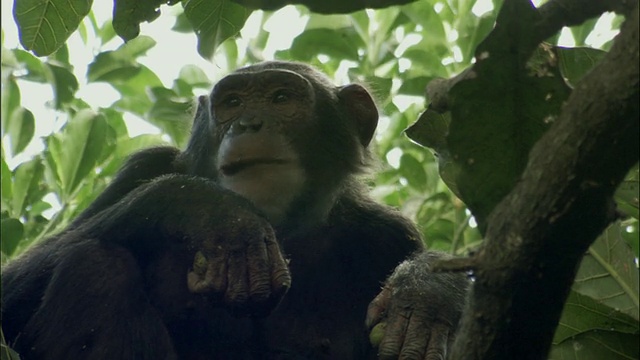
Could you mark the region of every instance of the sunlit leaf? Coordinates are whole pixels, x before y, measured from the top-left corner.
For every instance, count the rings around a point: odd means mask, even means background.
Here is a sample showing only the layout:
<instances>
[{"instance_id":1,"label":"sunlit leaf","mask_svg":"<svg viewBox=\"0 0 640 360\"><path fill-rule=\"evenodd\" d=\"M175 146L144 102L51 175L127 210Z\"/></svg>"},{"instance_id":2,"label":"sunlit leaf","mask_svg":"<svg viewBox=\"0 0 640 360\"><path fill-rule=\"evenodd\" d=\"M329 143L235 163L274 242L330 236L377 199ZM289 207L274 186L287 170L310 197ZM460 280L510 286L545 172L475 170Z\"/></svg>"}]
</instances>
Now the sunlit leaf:
<instances>
[{"instance_id":1,"label":"sunlit leaf","mask_svg":"<svg viewBox=\"0 0 640 360\"><path fill-rule=\"evenodd\" d=\"M354 60L358 60L358 47L360 44L360 38L352 28L335 29L318 28L305 31L293 40L290 50L290 54L293 59L301 61L308 61L313 57L319 54L322 54L342 59Z\"/></svg>"},{"instance_id":2,"label":"sunlit leaf","mask_svg":"<svg viewBox=\"0 0 640 360\"><path fill-rule=\"evenodd\" d=\"M2 199L2 212L7 211L9 206L11 206L13 196L12 173L7 164L3 156L0 163L0 171L1 191L0 195Z\"/></svg>"},{"instance_id":3,"label":"sunlit leaf","mask_svg":"<svg viewBox=\"0 0 640 360\"><path fill-rule=\"evenodd\" d=\"M5 79L3 79L2 100L0 105L1 107L2 128L5 133L6 132L10 123L11 116L15 110L17 110L20 106L21 101L20 90L13 76L9 76Z\"/></svg>"},{"instance_id":4,"label":"sunlit leaf","mask_svg":"<svg viewBox=\"0 0 640 360\"><path fill-rule=\"evenodd\" d=\"M116 50L103 52L97 55L94 60L89 66L87 74L88 80L92 82L104 81L102 82L127 81L136 76L141 70L142 66L137 62L136 58L143 55L157 43L148 36L141 36L121 46Z\"/></svg>"},{"instance_id":5,"label":"sunlit leaf","mask_svg":"<svg viewBox=\"0 0 640 360\"><path fill-rule=\"evenodd\" d=\"M400 171L402 175L406 178L410 186L412 186L420 190L425 190L427 181L426 174L424 170L423 165L414 157L406 153L401 156L400 161Z\"/></svg>"},{"instance_id":6,"label":"sunlit leaf","mask_svg":"<svg viewBox=\"0 0 640 360\"><path fill-rule=\"evenodd\" d=\"M186 65L180 69L179 78L183 80L187 83L194 87L199 87L208 88L211 86L211 82L205 73L201 68L194 65Z\"/></svg>"},{"instance_id":7,"label":"sunlit leaf","mask_svg":"<svg viewBox=\"0 0 640 360\"><path fill-rule=\"evenodd\" d=\"M35 120L32 112L22 107L13 112L7 131L11 139L11 149L13 154L17 154L23 151L33 137L35 130Z\"/></svg>"},{"instance_id":8,"label":"sunlit leaf","mask_svg":"<svg viewBox=\"0 0 640 360\"><path fill-rule=\"evenodd\" d=\"M116 108L129 111L142 117L148 110L151 105L151 100L147 94L148 89L162 86L162 83L158 76L148 68L140 64L140 70L133 77L126 79L119 79L108 82L123 96L115 104Z\"/></svg>"},{"instance_id":9,"label":"sunlit leaf","mask_svg":"<svg viewBox=\"0 0 640 360\"><path fill-rule=\"evenodd\" d=\"M92 5L92 0L14 0L14 14L19 30L21 43L26 49L31 50L38 56L43 56L51 54L62 46L68 38L77 28L81 21L88 13Z\"/></svg>"},{"instance_id":10,"label":"sunlit leaf","mask_svg":"<svg viewBox=\"0 0 640 360\"><path fill-rule=\"evenodd\" d=\"M41 82L47 82L47 77L45 68L44 64L41 60L29 53L23 50L18 49L14 49L13 51L16 58L22 65L27 72L25 75L19 77L32 81Z\"/></svg>"},{"instance_id":11,"label":"sunlit leaf","mask_svg":"<svg viewBox=\"0 0 640 360\"><path fill-rule=\"evenodd\" d=\"M204 0L187 0L184 5L184 12L193 27L195 32L198 37L198 51L200 55L207 59L211 58L215 50L227 39L235 35L241 30L252 11L247 8L229 0L210 1Z\"/></svg>"},{"instance_id":12,"label":"sunlit leaf","mask_svg":"<svg viewBox=\"0 0 640 360\"><path fill-rule=\"evenodd\" d=\"M593 30L599 18L593 18L586 21L580 25L570 27L571 32L573 36L576 46L585 46L585 41L588 36Z\"/></svg>"},{"instance_id":13,"label":"sunlit leaf","mask_svg":"<svg viewBox=\"0 0 640 360\"><path fill-rule=\"evenodd\" d=\"M106 143L107 125L104 116L89 110L82 110L74 116L62 132L53 136L54 140L49 143L49 147L53 160L57 165L57 173L63 193L63 198L70 196L76 189L83 179L94 167Z\"/></svg>"},{"instance_id":14,"label":"sunlit leaf","mask_svg":"<svg viewBox=\"0 0 640 360\"><path fill-rule=\"evenodd\" d=\"M563 75L572 86L575 86L583 76L597 64L606 54L604 51L591 48L558 48L558 55L560 64L560 68Z\"/></svg>"},{"instance_id":15,"label":"sunlit leaf","mask_svg":"<svg viewBox=\"0 0 640 360\"><path fill-rule=\"evenodd\" d=\"M51 76L49 77L54 91L55 107L58 109L62 108L63 104L70 102L73 98L79 86L78 82L74 74L67 68L49 63L46 64L50 71Z\"/></svg>"},{"instance_id":16,"label":"sunlit leaf","mask_svg":"<svg viewBox=\"0 0 640 360\"><path fill-rule=\"evenodd\" d=\"M185 144L192 124L192 114L194 103L192 99L185 99L178 96L172 90L161 87L156 87L151 90L154 97L153 104L147 115L147 119L153 124L157 126L170 136L176 143L181 145Z\"/></svg>"},{"instance_id":17,"label":"sunlit leaf","mask_svg":"<svg viewBox=\"0 0 640 360\"><path fill-rule=\"evenodd\" d=\"M34 159L21 164L14 170L13 181L13 195L11 211L12 217L18 218L23 215L24 211L29 204L43 195L39 190L40 183L43 177L44 166L39 158Z\"/></svg>"}]
</instances>

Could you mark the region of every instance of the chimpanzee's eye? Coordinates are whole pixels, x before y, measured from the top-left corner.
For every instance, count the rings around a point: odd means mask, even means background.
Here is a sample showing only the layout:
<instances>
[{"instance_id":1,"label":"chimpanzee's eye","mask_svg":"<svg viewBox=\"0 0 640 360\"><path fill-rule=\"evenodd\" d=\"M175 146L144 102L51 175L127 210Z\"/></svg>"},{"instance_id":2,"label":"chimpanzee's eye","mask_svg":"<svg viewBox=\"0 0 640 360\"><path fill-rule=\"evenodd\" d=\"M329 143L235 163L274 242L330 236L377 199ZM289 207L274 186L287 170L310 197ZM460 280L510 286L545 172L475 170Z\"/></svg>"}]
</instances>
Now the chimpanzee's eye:
<instances>
[{"instance_id":1,"label":"chimpanzee's eye","mask_svg":"<svg viewBox=\"0 0 640 360\"><path fill-rule=\"evenodd\" d=\"M235 107L242 105L242 101L240 97L236 95L228 95L222 102L223 105L230 108Z\"/></svg>"},{"instance_id":2,"label":"chimpanzee's eye","mask_svg":"<svg viewBox=\"0 0 640 360\"><path fill-rule=\"evenodd\" d=\"M283 103L288 101L291 97L288 91L284 90L279 90L274 93L272 100L273 103Z\"/></svg>"}]
</instances>

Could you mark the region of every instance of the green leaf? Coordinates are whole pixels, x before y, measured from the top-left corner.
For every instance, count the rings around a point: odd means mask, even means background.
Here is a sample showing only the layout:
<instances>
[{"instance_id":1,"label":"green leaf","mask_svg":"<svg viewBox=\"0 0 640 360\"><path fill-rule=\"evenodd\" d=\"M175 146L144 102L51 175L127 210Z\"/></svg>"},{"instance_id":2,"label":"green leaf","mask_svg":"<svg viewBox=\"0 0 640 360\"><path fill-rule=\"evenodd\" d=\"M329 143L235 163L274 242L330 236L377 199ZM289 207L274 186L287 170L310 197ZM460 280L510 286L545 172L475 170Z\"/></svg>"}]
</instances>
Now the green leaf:
<instances>
[{"instance_id":1,"label":"green leaf","mask_svg":"<svg viewBox=\"0 0 640 360\"><path fill-rule=\"evenodd\" d=\"M340 29L352 26L351 18L347 15L339 14L329 15L325 15L314 13L309 14L309 19L306 26L306 30L318 28L333 29Z\"/></svg>"},{"instance_id":2,"label":"green leaf","mask_svg":"<svg viewBox=\"0 0 640 360\"><path fill-rule=\"evenodd\" d=\"M444 25L440 16L435 11L432 4L428 1L417 1L400 8L403 13L416 24L422 26L426 34L429 34L423 40L423 49L427 50L435 44L442 44L446 43L446 33L444 29Z\"/></svg>"},{"instance_id":3,"label":"green leaf","mask_svg":"<svg viewBox=\"0 0 640 360\"><path fill-rule=\"evenodd\" d=\"M151 106L151 100L147 93L149 88L161 87L162 83L156 74L144 65L140 65L140 69L135 76L127 79L117 79L108 83L115 88L123 97L114 104L117 109L129 111L142 117Z\"/></svg>"},{"instance_id":4,"label":"green leaf","mask_svg":"<svg viewBox=\"0 0 640 360\"><path fill-rule=\"evenodd\" d=\"M141 36L124 44L114 51L108 51L98 54L89 66L87 74L88 81L93 82L106 82L127 81L136 76L141 70L142 66L137 62L136 58L143 55L150 49L156 45L155 39L145 36Z\"/></svg>"},{"instance_id":5,"label":"green leaf","mask_svg":"<svg viewBox=\"0 0 640 360\"><path fill-rule=\"evenodd\" d=\"M637 167L631 171L635 173L636 179L633 179L628 176L618 187L614 196L619 210L630 216L634 217L635 219L639 219L639 183L637 178L638 170Z\"/></svg>"},{"instance_id":6,"label":"green leaf","mask_svg":"<svg viewBox=\"0 0 640 360\"><path fill-rule=\"evenodd\" d=\"M434 79L433 77L421 76L404 79L398 91L399 94L411 95L416 96L425 96L426 87L429 82Z\"/></svg>"},{"instance_id":7,"label":"green leaf","mask_svg":"<svg viewBox=\"0 0 640 360\"><path fill-rule=\"evenodd\" d=\"M407 153L403 153L400 159L400 168L399 168L401 175L405 177L408 181L409 185L419 190L424 191L427 185L427 179L425 171L423 165L416 158L411 155Z\"/></svg>"},{"instance_id":8,"label":"green leaf","mask_svg":"<svg viewBox=\"0 0 640 360\"><path fill-rule=\"evenodd\" d=\"M63 104L71 102L74 98L74 96L79 86L78 82L74 74L67 68L56 65L50 63L46 63L50 71L49 82L52 84L55 101L55 109L61 109Z\"/></svg>"},{"instance_id":9,"label":"green leaf","mask_svg":"<svg viewBox=\"0 0 640 360\"><path fill-rule=\"evenodd\" d=\"M450 91L452 121L447 138L451 157L460 167L460 174L456 182L461 198L473 213L481 229L485 226L485 220L494 207L513 187L526 165L530 149L559 114L570 92L558 70L552 48L542 46L527 68L523 69L516 54L504 49L510 49L508 44L492 44L496 48L486 49L492 56L473 65L473 70L476 75L474 79L458 82Z\"/></svg>"},{"instance_id":10,"label":"green leaf","mask_svg":"<svg viewBox=\"0 0 640 360\"><path fill-rule=\"evenodd\" d=\"M112 21L108 21L108 20L104 22L103 26L96 31L99 37L102 44L105 44L115 37L116 35L115 31L113 27L112 23Z\"/></svg>"},{"instance_id":11,"label":"green leaf","mask_svg":"<svg viewBox=\"0 0 640 360\"><path fill-rule=\"evenodd\" d=\"M134 60L119 58L114 51L107 51L97 55L92 63L89 65L88 70L87 78L89 82L112 82L118 80L126 80L136 75L140 70L138 63Z\"/></svg>"},{"instance_id":12,"label":"green leaf","mask_svg":"<svg viewBox=\"0 0 640 360\"><path fill-rule=\"evenodd\" d=\"M5 79L3 75L3 86L2 93L1 110L2 128L4 132L6 132L11 122L10 120L13 113L16 110L20 107L21 99L20 90L13 76L7 76Z\"/></svg>"},{"instance_id":13,"label":"green leaf","mask_svg":"<svg viewBox=\"0 0 640 360\"><path fill-rule=\"evenodd\" d=\"M290 57L295 60L309 62L311 59L319 54L323 54L333 58L357 61L359 57L358 53L358 49L364 45L357 33L351 26L350 28L336 29L316 28L305 31L294 39L290 49Z\"/></svg>"},{"instance_id":14,"label":"green leaf","mask_svg":"<svg viewBox=\"0 0 640 360\"><path fill-rule=\"evenodd\" d=\"M0 195L2 199L2 212L8 211L8 209L12 202L13 194L13 187L12 183L13 179L12 173L7 164L3 156L0 163L0 173L1 193Z\"/></svg>"},{"instance_id":15,"label":"green leaf","mask_svg":"<svg viewBox=\"0 0 640 360\"><path fill-rule=\"evenodd\" d=\"M184 12L182 12L176 16L176 19L174 24L171 30L176 32L183 33L190 33L194 32L193 26L191 24L186 16Z\"/></svg>"},{"instance_id":16,"label":"green leaf","mask_svg":"<svg viewBox=\"0 0 640 360\"><path fill-rule=\"evenodd\" d=\"M22 152L32 139L35 132L35 120L33 114L28 110L22 107L21 107L14 111L9 122L7 131L11 140L11 150L14 155Z\"/></svg>"},{"instance_id":17,"label":"green leaf","mask_svg":"<svg viewBox=\"0 0 640 360\"><path fill-rule=\"evenodd\" d=\"M193 103L191 100L181 100L167 97L163 97L155 101L152 106L147 115L148 121L159 127L173 139L178 145L185 145L188 137L191 126Z\"/></svg>"},{"instance_id":18,"label":"green leaf","mask_svg":"<svg viewBox=\"0 0 640 360\"><path fill-rule=\"evenodd\" d=\"M591 359L622 360L631 360L638 359L640 354L638 346L638 335L622 333L614 331L608 331L594 330L577 336L567 340L558 345L553 346L549 358L554 360L571 359L583 359L587 360Z\"/></svg>"},{"instance_id":19,"label":"green leaf","mask_svg":"<svg viewBox=\"0 0 640 360\"><path fill-rule=\"evenodd\" d=\"M421 114L417 122L412 125L406 131L407 135L413 140L422 145L433 149L437 154L448 149L446 136L447 136L451 119L450 113L441 114L429 108Z\"/></svg>"},{"instance_id":20,"label":"green leaf","mask_svg":"<svg viewBox=\"0 0 640 360\"><path fill-rule=\"evenodd\" d=\"M1 235L2 241L0 242L2 251L5 255L10 256L13 254L23 235L24 230L23 225L18 219L12 218L8 218L1 221Z\"/></svg>"},{"instance_id":21,"label":"green leaf","mask_svg":"<svg viewBox=\"0 0 640 360\"><path fill-rule=\"evenodd\" d=\"M14 49L13 52L16 58L22 65L27 72L28 73L19 77L31 81L44 83L48 81L48 79L44 63L39 59L31 54L25 51L18 49Z\"/></svg>"},{"instance_id":22,"label":"green leaf","mask_svg":"<svg viewBox=\"0 0 640 360\"><path fill-rule=\"evenodd\" d=\"M573 36L576 46L584 46L586 38L587 38L594 28L599 18L595 17L586 21L580 25L576 26L570 27L571 32Z\"/></svg>"},{"instance_id":23,"label":"green leaf","mask_svg":"<svg viewBox=\"0 0 640 360\"><path fill-rule=\"evenodd\" d=\"M69 61L69 50L66 44L62 46L52 54L47 57L47 62L51 63L55 63L63 66L71 70L73 69Z\"/></svg>"},{"instance_id":24,"label":"green leaf","mask_svg":"<svg viewBox=\"0 0 640 360\"><path fill-rule=\"evenodd\" d=\"M160 16L159 6L167 2L159 0L114 0L114 4L113 27L115 31L120 37L126 41L132 40L138 36L140 31L140 23L145 22L151 22Z\"/></svg>"},{"instance_id":25,"label":"green leaf","mask_svg":"<svg viewBox=\"0 0 640 360\"><path fill-rule=\"evenodd\" d=\"M454 225L452 221L445 219L438 219L422 230L424 235L429 249L432 249L431 244L437 241L447 243L451 243L453 237L454 231Z\"/></svg>"},{"instance_id":26,"label":"green leaf","mask_svg":"<svg viewBox=\"0 0 640 360\"><path fill-rule=\"evenodd\" d=\"M193 65L187 65L182 67L179 73L179 78L183 80L187 83L193 87L207 88L211 87L211 82L208 78L206 74L200 67Z\"/></svg>"},{"instance_id":27,"label":"green leaf","mask_svg":"<svg viewBox=\"0 0 640 360\"><path fill-rule=\"evenodd\" d=\"M51 54L61 47L72 33L76 30L81 21L90 11L92 4L92 0L14 0L14 14L19 30L21 44L27 49L32 51L38 56L43 56Z\"/></svg>"},{"instance_id":28,"label":"green leaf","mask_svg":"<svg viewBox=\"0 0 640 360\"><path fill-rule=\"evenodd\" d=\"M567 80L570 85L575 86L583 76L591 70L606 54L606 52L601 50L590 48L565 48L559 47L557 49L561 71L563 75Z\"/></svg>"},{"instance_id":29,"label":"green leaf","mask_svg":"<svg viewBox=\"0 0 640 360\"><path fill-rule=\"evenodd\" d=\"M206 0L186 0L184 7L184 12L193 27L198 38L198 51L201 56L207 59L211 58L218 47L227 39L235 35L241 30L252 11L247 8L229 0L208 1Z\"/></svg>"},{"instance_id":30,"label":"green leaf","mask_svg":"<svg viewBox=\"0 0 640 360\"><path fill-rule=\"evenodd\" d=\"M368 85L366 86L374 96L378 103L385 103L391 96L392 83L392 79L383 77L373 76L365 76L362 82ZM353 72L350 68L349 73L350 78L357 78Z\"/></svg>"},{"instance_id":31,"label":"green leaf","mask_svg":"<svg viewBox=\"0 0 640 360\"><path fill-rule=\"evenodd\" d=\"M40 184L43 177L44 167L39 157L34 159L21 164L14 170L13 179L13 194L11 211L10 213L12 217L18 218L22 216L27 206L35 200L44 195L40 190Z\"/></svg>"},{"instance_id":32,"label":"green leaf","mask_svg":"<svg viewBox=\"0 0 640 360\"><path fill-rule=\"evenodd\" d=\"M638 321L639 315L639 300L638 296L639 288L638 283L639 279L638 268L635 261L635 255L627 243L621 236L622 228L619 223L614 223L593 243L584 257L579 269L573 288L577 293L588 296L615 310L629 315Z\"/></svg>"},{"instance_id":33,"label":"green leaf","mask_svg":"<svg viewBox=\"0 0 640 360\"><path fill-rule=\"evenodd\" d=\"M628 315L613 309L587 296L572 291L566 301L561 320L554 336L553 344L558 344L579 334L595 330L616 331L631 334L636 334L639 332L638 325L638 321Z\"/></svg>"},{"instance_id":34,"label":"green leaf","mask_svg":"<svg viewBox=\"0 0 640 360\"><path fill-rule=\"evenodd\" d=\"M106 143L108 127L104 116L87 109L83 109L74 116L65 127L62 133L56 134L49 140L49 148L52 158L56 165L56 170L62 192L62 200L67 201L87 174L94 168Z\"/></svg>"}]
</instances>

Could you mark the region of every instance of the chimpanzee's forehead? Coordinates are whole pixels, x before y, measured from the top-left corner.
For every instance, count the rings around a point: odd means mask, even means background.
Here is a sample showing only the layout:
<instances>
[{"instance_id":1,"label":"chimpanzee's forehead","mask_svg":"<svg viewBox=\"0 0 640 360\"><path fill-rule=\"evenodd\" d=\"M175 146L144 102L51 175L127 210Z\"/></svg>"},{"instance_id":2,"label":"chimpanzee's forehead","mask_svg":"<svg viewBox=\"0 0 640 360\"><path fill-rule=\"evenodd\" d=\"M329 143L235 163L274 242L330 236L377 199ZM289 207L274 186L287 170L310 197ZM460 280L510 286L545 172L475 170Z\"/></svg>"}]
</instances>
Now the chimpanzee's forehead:
<instances>
[{"instance_id":1,"label":"chimpanzee's forehead","mask_svg":"<svg viewBox=\"0 0 640 360\"><path fill-rule=\"evenodd\" d=\"M303 91L309 91L313 85L303 76L293 71L285 69L267 69L262 71L252 72L238 72L230 74L219 81L215 86L212 92L212 97L217 93L227 91L235 91L265 89L276 87L287 87L297 89Z\"/></svg>"}]
</instances>

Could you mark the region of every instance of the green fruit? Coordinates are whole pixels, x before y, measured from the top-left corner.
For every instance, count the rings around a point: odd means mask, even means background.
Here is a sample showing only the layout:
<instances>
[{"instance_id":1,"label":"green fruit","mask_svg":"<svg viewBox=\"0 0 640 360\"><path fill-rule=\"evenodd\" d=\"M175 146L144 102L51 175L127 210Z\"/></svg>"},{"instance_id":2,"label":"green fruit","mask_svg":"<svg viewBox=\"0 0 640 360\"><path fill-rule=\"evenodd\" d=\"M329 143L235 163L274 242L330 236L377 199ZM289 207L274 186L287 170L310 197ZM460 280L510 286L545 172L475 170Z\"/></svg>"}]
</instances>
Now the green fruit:
<instances>
[{"instance_id":1,"label":"green fruit","mask_svg":"<svg viewBox=\"0 0 640 360\"><path fill-rule=\"evenodd\" d=\"M381 322L374 326L371 331L369 335L369 339L372 346L377 347L379 346L382 341L386 328L386 324L385 322Z\"/></svg>"}]
</instances>

